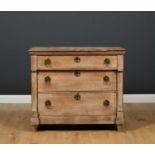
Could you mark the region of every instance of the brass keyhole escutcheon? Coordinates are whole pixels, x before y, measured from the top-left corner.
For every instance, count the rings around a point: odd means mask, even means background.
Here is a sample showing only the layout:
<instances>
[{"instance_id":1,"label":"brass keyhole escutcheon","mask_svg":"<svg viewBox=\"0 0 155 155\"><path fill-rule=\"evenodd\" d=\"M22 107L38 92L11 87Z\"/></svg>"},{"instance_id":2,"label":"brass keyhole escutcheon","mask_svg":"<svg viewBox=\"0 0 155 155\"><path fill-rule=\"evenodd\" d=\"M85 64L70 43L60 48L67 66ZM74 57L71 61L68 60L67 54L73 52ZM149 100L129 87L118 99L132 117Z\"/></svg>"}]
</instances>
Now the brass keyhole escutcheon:
<instances>
[{"instance_id":1,"label":"brass keyhole escutcheon","mask_svg":"<svg viewBox=\"0 0 155 155\"><path fill-rule=\"evenodd\" d=\"M110 64L110 59L106 58L104 60L104 64L108 64L106 65Z\"/></svg>"},{"instance_id":2,"label":"brass keyhole escutcheon","mask_svg":"<svg viewBox=\"0 0 155 155\"><path fill-rule=\"evenodd\" d=\"M81 96L78 94L77 93L74 97L74 99L78 101L81 100Z\"/></svg>"},{"instance_id":3,"label":"brass keyhole escutcheon","mask_svg":"<svg viewBox=\"0 0 155 155\"><path fill-rule=\"evenodd\" d=\"M77 77L79 77L81 75L80 71L74 71L74 75Z\"/></svg>"},{"instance_id":4,"label":"brass keyhole escutcheon","mask_svg":"<svg viewBox=\"0 0 155 155\"><path fill-rule=\"evenodd\" d=\"M51 108L52 104L50 100L46 100L45 102L45 106L48 108Z\"/></svg>"},{"instance_id":5,"label":"brass keyhole escutcheon","mask_svg":"<svg viewBox=\"0 0 155 155\"><path fill-rule=\"evenodd\" d=\"M75 57L74 60L77 64L78 63L81 61L80 57Z\"/></svg>"},{"instance_id":6,"label":"brass keyhole escutcheon","mask_svg":"<svg viewBox=\"0 0 155 155\"><path fill-rule=\"evenodd\" d=\"M48 76L47 76L44 78L45 82L46 83L50 83L51 82L51 78Z\"/></svg>"},{"instance_id":7,"label":"brass keyhole escutcheon","mask_svg":"<svg viewBox=\"0 0 155 155\"><path fill-rule=\"evenodd\" d=\"M106 82L109 82L110 78L108 76L104 76L103 80Z\"/></svg>"},{"instance_id":8,"label":"brass keyhole escutcheon","mask_svg":"<svg viewBox=\"0 0 155 155\"><path fill-rule=\"evenodd\" d=\"M45 58L44 64L46 65L50 65L51 63L51 61L48 57L46 60Z\"/></svg>"},{"instance_id":9,"label":"brass keyhole escutcheon","mask_svg":"<svg viewBox=\"0 0 155 155\"><path fill-rule=\"evenodd\" d=\"M110 101L108 100L104 100L103 105L106 106L106 107L110 105Z\"/></svg>"}]
</instances>

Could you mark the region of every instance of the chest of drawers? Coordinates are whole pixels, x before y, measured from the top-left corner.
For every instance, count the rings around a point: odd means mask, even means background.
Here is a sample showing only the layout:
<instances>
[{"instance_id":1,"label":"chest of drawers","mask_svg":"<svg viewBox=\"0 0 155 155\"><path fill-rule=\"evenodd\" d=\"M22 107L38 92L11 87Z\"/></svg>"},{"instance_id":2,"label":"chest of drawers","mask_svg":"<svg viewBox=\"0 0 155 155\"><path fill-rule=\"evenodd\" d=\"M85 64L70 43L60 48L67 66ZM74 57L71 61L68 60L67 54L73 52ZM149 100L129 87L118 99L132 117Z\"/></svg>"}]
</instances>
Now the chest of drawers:
<instances>
[{"instance_id":1,"label":"chest of drawers","mask_svg":"<svg viewBox=\"0 0 155 155\"><path fill-rule=\"evenodd\" d=\"M116 124L119 130L124 123L123 114L123 79L124 61L124 57L125 49L118 47L32 47L29 51L31 58L32 91L32 110L31 125L36 130L39 124Z\"/></svg>"}]
</instances>

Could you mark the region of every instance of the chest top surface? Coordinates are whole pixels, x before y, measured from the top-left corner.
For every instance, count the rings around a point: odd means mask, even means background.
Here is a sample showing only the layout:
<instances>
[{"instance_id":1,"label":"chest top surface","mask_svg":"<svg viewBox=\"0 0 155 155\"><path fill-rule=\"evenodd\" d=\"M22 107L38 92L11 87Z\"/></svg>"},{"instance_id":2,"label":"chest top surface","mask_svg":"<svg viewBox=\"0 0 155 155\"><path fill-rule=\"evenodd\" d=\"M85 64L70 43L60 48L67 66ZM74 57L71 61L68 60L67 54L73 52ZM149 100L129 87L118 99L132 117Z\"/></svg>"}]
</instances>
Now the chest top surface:
<instances>
[{"instance_id":1,"label":"chest top surface","mask_svg":"<svg viewBox=\"0 0 155 155\"><path fill-rule=\"evenodd\" d=\"M100 54L123 54L125 53L125 49L121 47L54 47L48 46L50 47L33 47L28 50L30 54L40 55L41 53L41 55L52 54L58 54L58 55L62 53L67 54L84 54L82 53L89 54L97 53Z\"/></svg>"}]
</instances>

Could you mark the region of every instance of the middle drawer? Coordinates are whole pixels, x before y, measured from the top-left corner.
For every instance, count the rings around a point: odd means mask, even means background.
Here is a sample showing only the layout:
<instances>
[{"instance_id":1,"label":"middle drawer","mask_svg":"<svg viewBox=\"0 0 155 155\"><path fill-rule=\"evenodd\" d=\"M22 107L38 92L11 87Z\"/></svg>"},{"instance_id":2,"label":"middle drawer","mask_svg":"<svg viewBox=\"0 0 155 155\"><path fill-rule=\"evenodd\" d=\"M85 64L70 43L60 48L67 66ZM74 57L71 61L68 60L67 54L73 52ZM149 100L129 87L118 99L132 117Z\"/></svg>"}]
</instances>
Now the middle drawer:
<instances>
[{"instance_id":1,"label":"middle drawer","mask_svg":"<svg viewBox=\"0 0 155 155\"><path fill-rule=\"evenodd\" d=\"M38 74L38 91L43 93L44 92L46 93L54 91L101 91L112 90L116 90L116 72L114 71L52 71L46 72L48 71L40 71Z\"/></svg>"}]
</instances>

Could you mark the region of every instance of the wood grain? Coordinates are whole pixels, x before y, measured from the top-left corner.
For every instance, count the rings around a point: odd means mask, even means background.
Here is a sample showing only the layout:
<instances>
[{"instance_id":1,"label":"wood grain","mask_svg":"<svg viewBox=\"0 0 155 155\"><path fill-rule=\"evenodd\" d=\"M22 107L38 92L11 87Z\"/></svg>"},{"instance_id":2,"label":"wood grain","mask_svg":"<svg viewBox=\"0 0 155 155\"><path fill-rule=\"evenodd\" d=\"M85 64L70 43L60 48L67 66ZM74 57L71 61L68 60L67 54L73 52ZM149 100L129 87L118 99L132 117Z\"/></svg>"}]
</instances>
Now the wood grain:
<instances>
[{"instance_id":1,"label":"wood grain","mask_svg":"<svg viewBox=\"0 0 155 155\"><path fill-rule=\"evenodd\" d=\"M123 124L124 124L124 120L123 105L123 82L124 82L123 78L124 62L124 56L122 55L118 55L118 64L117 79L117 115L116 122L118 125L118 129L121 129Z\"/></svg>"},{"instance_id":2,"label":"wood grain","mask_svg":"<svg viewBox=\"0 0 155 155\"><path fill-rule=\"evenodd\" d=\"M39 110L38 108L39 112L40 115L57 116L61 115L62 116L69 116L78 115L76 116L85 115L116 115L116 95L115 93L93 92L78 92L78 94L80 97L80 99L78 101L75 97L77 94L77 92L58 92L60 93L43 94L39 94L38 98ZM45 103L48 99L51 103L51 106L49 107L46 106ZM104 105L104 101L107 100L110 102L109 105ZM65 120L64 123L66 123ZM79 123L81 122L76 122Z\"/></svg>"},{"instance_id":3,"label":"wood grain","mask_svg":"<svg viewBox=\"0 0 155 155\"><path fill-rule=\"evenodd\" d=\"M38 75L38 91L41 92L46 92L46 93L54 91L95 91L112 90L116 90L116 73L114 72L106 71L108 72L103 72L99 71L99 72L90 71L88 72L80 71L79 70L80 74L78 77L76 76L75 75L76 72L72 71L68 72L62 71L60 72L54 71L52 72L39 72ZM110 77L109 78L109 81L107 82L102 79L106 76ZM45 82L45 78L47 77L50 77L51 81L49 82Z\"/></svg>"},{"instance_id":4,"label":"wood grain","mask_svg":"<svg viewBox=\"0 0 155 155\"><path fill-rule=\"evenodd\" d=\"M118 103L117 107L117 111L123 111L123 72L117 72L117 105Z\"/></svg>"},{"instance_id":5,"label":"wood grain","mask_svg":"<svg viewBox=\"0 0 155 155\"><path fill-rule=\"evenodd\" d=\"M117 68L117 56L38 56L38 70L116 70ZM48 58L50 60L50 64L46 65L45 62ZM107 64L104 62L107 58L110 61L109 64ZM76 62L75 59L78 58L80 59L79 62Z\"/></svg>"},{"instance_id":6,"label":"wood grain","mask_svg":"<svg viewBox=\"0 0 155 155\"><path fill-rule=\"evenodd\" d=\"M32 107L32 111L31 124L34 125L38 125L39 124L38 111L38 93L37 89L38 91L37 80L37 73L36 72L32 72L31 74L32 78L32 105L31 103Z\"/></svg>"},{"instance_id":7,"label":"wood grain","mask_svg":"<svg viewBox=\"0 0 155 155\"><path fill-rule=\"evenodd\" d=\"M113 116L91 116L93 115L89 116L82 116L78 115L80 116L40 116L40 124L114 124L115 122L115 118L117 117Z\"/></svg>"},{"instance_id":8,"label":"wood grain","mask_svg":"<svg viewBox=\"0 0 155 155\"><path fill-rule=\"evenodd\" d=\"M117 72L117 114L116 123L119 124L124 124L124 117L123 114L124 116L123 111L123 72Z\"/></svg>"},{"instance_id":9,"label":"wood grain","mask_svg":"<svg viewBox=\"0 0 155 155\"><path fill-rule=\"evenodd\" d=\"M117 70L119 71L123 71L124 69L124 55L119 55L117 56L118 60L117 63L118 61L118 66Z\"/></svg>"},{"instance_id":10,"label":"wood grain","mask_svg":"<svg viewBox=\"0 0 155 155\"><path fill-rule=\"evenodd\" d=\"M36 55L32 55L31 58L31 71L36 71L37 69L37 56Z\"/></svg>"},{"instance_id":11,"label":"wood grain","mask_svg":"<svg viewBox=\"0 0 155 155\"><path fill-rule=\"evenodd\" d=\"M31 58L32 82L32 113L31 123L35 130L38 124L51 124L55 123L57 124L61 123L68 124L66 123L83 124L89 124L94 123L98 124L105 123L111 124L116 123L119 129L123 125L124 121L123 98L123 82L124 60L125 49L120 47L32 47L29 51ZM110 106L104 106L109 104L110 101Z\"/></svg>"},{"instance_id":12,"label":"wood grain","mask_svg":"<svg viewBox=\"0 0 155 155\"><path fill-rule=\"evenodd\" d=\"M44 52L42 51L47 52L52 52L52 51L56 52L54 51L59 52L63 52L61 51L66 52L70 51L74 52L75 50L75 52L80 51L78 52L91 51L89 52L93 51L92 52L96 51L94 52L100 51L104 52L109 51L115 51L113 52L121 51L125 51L125 49L121 47L33 47L31 48L27 51L32 52Z\"/></svg>"},{"instance_id":13,"label":"wood grain","mask_svg":"<svg viewBox=\"0 0 155 155\"><path fill-rule=\"evenodd\" d=\"M69 51L63 52L62 51L58 52L54 51L50 52L43 52L39 51L41 52L37 51L39 52L35 51L37 52L32 52L28 53L31 55L46 56L80 56L78 55L85 56L89 55L92 56L108 56L106 55L112 56L116 56L117 54L122 55L124 54L124 51L116 51L118 52L114 51L108 51L102 52L103 51L92 52L94 51L90 52L86 51L80 52L79 51L75 52L76 51L72 52L73 51L67 52Z\"/></svg>"}]
</instances>

